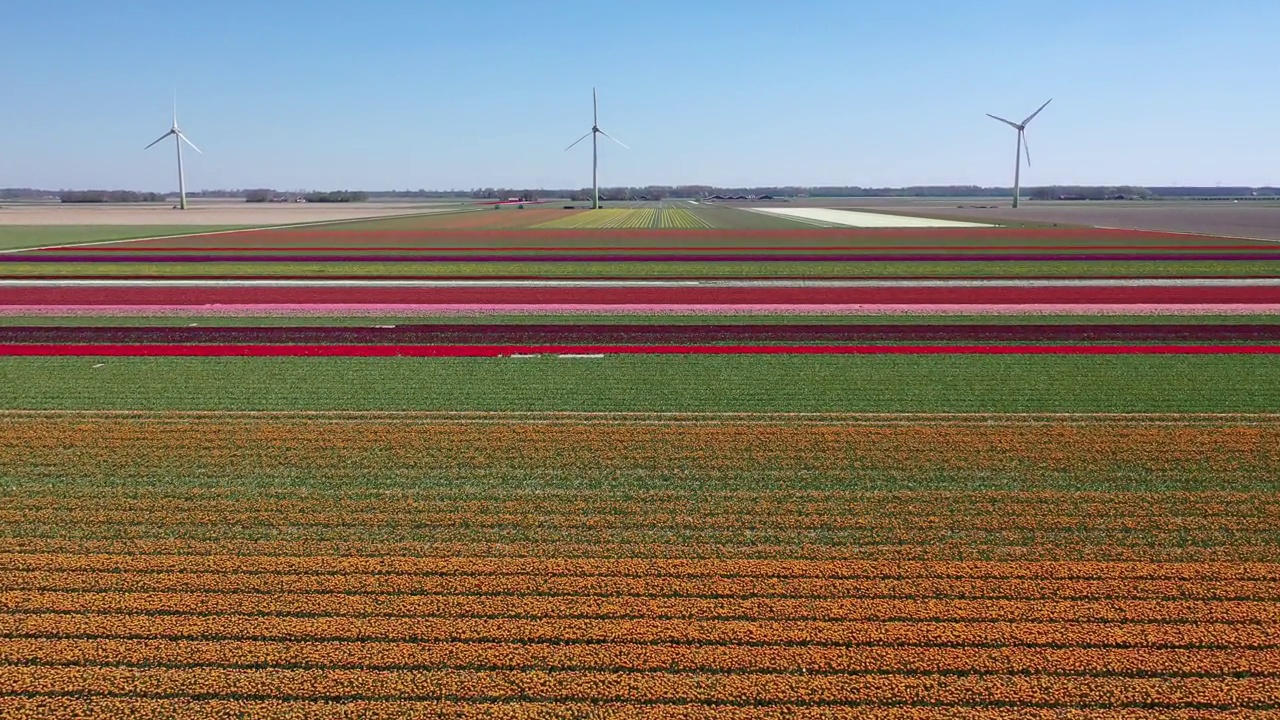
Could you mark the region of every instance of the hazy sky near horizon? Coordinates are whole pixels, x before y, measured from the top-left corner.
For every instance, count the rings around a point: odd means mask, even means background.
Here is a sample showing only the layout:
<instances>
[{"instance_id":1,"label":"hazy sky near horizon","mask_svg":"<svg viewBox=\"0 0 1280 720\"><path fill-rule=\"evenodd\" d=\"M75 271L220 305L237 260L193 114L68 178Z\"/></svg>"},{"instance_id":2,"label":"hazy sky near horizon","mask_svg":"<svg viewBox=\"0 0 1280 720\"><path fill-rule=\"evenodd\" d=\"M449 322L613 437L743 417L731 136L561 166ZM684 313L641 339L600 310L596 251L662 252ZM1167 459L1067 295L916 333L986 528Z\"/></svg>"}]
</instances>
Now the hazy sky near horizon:
<instances>
[{"instance_id":1,"label":"hazy sky near horizon","mask_svg":"<svg viewBox=\"0 0 1280 720\"><path fill-rule=\"evenodd\" d=\"M1024 184L1280 185L1280 99L1275 72L1280 65L1280 4L1270 0L1078 0L1069 4L1013 1L747 0L612 2L490 0L481 4L416 0L231 0L198 2L42 0L6 4L0 23L0 187L176 189L172 142L142 150L169 127L171 96L177 88L180 124L205 155L187 154L188 189L271 187L279 189L537 187L582 187L590 184L590 144L563 148L590 128L591 87L600 89L601 127L634 149L601 144L601 184L824 185L1011 184L1015 133L983 113L1019 120L1052 96L1055 100L1028 129L1033 166L1024 170Z\"/></svg>"}]
</instances>

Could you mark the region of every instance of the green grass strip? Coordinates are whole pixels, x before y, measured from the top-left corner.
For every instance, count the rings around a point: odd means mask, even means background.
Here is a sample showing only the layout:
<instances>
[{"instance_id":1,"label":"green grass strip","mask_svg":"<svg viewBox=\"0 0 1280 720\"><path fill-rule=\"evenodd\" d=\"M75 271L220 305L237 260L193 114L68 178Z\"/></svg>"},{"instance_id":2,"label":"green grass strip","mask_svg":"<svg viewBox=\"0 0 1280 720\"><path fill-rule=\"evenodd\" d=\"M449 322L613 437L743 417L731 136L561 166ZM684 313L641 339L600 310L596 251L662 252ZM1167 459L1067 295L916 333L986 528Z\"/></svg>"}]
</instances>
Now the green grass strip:
<instances>
[{"instance_id":1,"label":"green grass strip","mask_svg":"<svg viewBox=\"0 0 1280 720\"><path fill-rule=\"evenodd\" d=\"M533 358L6 358L0 361L0 409L265 410L635 411L843 412L1280 412L1280 356L918 356L611 356L599 359Z\"/></svg>"},{"instance_id":2,"label":"green grass strip","mask_svg":"<svg viewBox=\"0 0 1280 720\"><path fill-rule=\"evenodd\" d=\"M112 226L108 225L73 226L41 225L0 225L0 250L7 250L58 245L70 245L115 240L126 240L158 237L181 236L236 229L246 227L241 225L215 225L211 226L179 225Z\"/></svg>"}]
</instances>

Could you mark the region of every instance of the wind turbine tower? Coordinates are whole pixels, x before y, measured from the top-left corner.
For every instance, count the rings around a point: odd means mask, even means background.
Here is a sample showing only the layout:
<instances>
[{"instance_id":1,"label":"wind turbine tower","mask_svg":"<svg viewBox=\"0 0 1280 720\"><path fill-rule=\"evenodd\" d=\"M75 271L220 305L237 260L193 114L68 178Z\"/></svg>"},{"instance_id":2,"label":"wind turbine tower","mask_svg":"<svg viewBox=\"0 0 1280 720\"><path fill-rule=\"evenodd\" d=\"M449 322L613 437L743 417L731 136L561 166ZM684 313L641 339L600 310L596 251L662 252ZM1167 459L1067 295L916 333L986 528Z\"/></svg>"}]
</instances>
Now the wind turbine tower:
<instances>
[{"instance_id":1,"label":"wind turbine tower","mask_svg":"<svg viewBox=\"0 0 1280 720\"><path fill-rule=\"evenodd\" d=\"M1022 155L1024 148L1026 152L1026 161L1029 168L1031 164L1029 149L1026 139L1025 132L1027 126L1052 100L1052 98L1020 123L1014 122L988 113L987 116L1013 127L1017 132L1017 137L1013 199L1012 208L1018 208L1020 200L1020 170L1022 162Z\"/></svg>"},{"instance_id":2,"label":"wind turbine tower","mask_svg":"<svg viewBox=\"0 0 1280 720\"><path fill-rule=\"evenodd\" d=\"M592 209L599 209L598 160L598 136L602 135L617 143L626 149L631 149L626 145L599 128L598 119L598 99L596 90L593 86L593 125L589 131L565 149L567 151L589 136L592 138L592 186L593 190L592 201Z\"/></svg>"},{"instance_id":3,"label":"wind turbine tower","mask_svg":"<svg viewBox=\"0 0 1280 720\"><path fill-rule=\"evenodd\" d=\"M143 149L149 149L169 137L174 136L177 155L177 165L180 200L180 209L186 210L188 206L185 189L185 181L183 165L182 142L186 143L199 154L204 154L187 137L180 128L178 124L176 105L176 97L173 108L173 120L171 129Z\"/></svg>"}]
</instances>

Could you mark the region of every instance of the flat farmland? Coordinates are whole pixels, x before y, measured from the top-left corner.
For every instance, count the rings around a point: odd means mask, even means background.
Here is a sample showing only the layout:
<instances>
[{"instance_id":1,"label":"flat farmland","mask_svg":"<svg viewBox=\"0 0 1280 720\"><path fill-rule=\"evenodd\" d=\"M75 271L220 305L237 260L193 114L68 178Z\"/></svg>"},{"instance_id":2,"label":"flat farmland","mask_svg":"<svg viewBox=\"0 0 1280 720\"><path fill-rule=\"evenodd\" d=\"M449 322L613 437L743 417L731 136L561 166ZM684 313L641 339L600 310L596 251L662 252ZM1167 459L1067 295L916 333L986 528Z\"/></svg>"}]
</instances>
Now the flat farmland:
<instances>
[{"instance_id":1,"label":"flat farmland","mask_svg":"<svg viewBox=\"0 0 1280 720\"><path fill-rule=\"evenodd\" d=\"M243 229L243 226L160 225L13 225L0 227L0 252L44 247L105 242L157 237L168 237Z\"/></svg>"},{"instance_id":2,"label":"flat farmland","mask_svg":"<svg viewBox=\"0 0 1280 720\"><path fill-rule=\"evenodd\" d=\"M891 198L861 198L857 199L812 199L797 202L798 206L836 207L1004 224L1053 225L1087 227L1106 227L1199 235L1210 235L1280 241L1280 202L1267 200L1231 201L1111 201L1089 202L1054 201L1024 201L1018 210L1012 209L1008 198L918 199ZM975 208L974 205L993 205L993 208Z\"/></svg>"},{"instance_id":3,"label":"flat farmland","mask_svg":"<svg viewBox=\"0 0 1280 720\"><path fill-rule=\"evenodd\" d=\"M812 227L731 207L651 202L590 211L532 205L7 253L0 258L0 661L0 715L22 717L887 718L1273 717L1280 706L1280 257L1274 244L1210 236L1062 227L861 229Z\"/></svg>"},{"instance_id":4,"label":"flat farmland","mask_svg":"<svg viewBox=\"0 0 1280 720\"><path fill-rule=\"evenodd\" d=\"M175 212L171 203L133 203L81 204L10 202L0 208L0 232L11 226L149 226L156 225L179 226L201 225L210 226L267 226L401 216L453 210L465 207L461 203L451 202L422 203L401 202L323 203L247 203L236 200L193 200L188 210Z\"/></svg>"},{"instance_id":5,"label":"flat farmland","mask_svg":"<svg viewBox=\"0 0 1280 720\"><path fill-rule=\"evenodd\" d=\"M1129 277L1192 278L1272 277L1280 275L1280 248L1273 243L1206 236L1081 228L834 228L796 227L716 228L700 207L566 211L541 209L480 210L358 223L270 229L0 253L0 278L184 277L528 278L1028 278ZM768 215L717 207L716 211L773 221Z\"/></svg>"}]
</instances>

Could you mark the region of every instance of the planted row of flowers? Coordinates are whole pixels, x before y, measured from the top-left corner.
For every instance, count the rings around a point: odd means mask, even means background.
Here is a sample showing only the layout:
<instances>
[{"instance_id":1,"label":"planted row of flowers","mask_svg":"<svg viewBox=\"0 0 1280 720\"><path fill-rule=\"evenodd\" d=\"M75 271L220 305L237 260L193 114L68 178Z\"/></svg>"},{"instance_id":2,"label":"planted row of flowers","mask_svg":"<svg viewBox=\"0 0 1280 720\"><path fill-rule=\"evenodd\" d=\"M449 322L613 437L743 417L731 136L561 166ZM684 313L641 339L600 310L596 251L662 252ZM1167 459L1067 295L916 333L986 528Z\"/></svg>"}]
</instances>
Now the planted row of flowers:
<instances>
[{"instance_id":1,"label":"planted row of flowers","mask_svg":"<svg viewBox=\"0 0 1280 720\"><path fill-rule=\"evenodd\" d=\"M478 324L411 324L381 327L331 326L164 327L160 326L0 326L0 344L424 344L498 344L502 345L587 344L686 344L758 342L796 343L869 342L1103 342L1114 343L1159 342L1280 342L1280 324L973 324L951 325L915 324L886 325L882 324L708 324Z\"/></svg>"}]
</instances>

